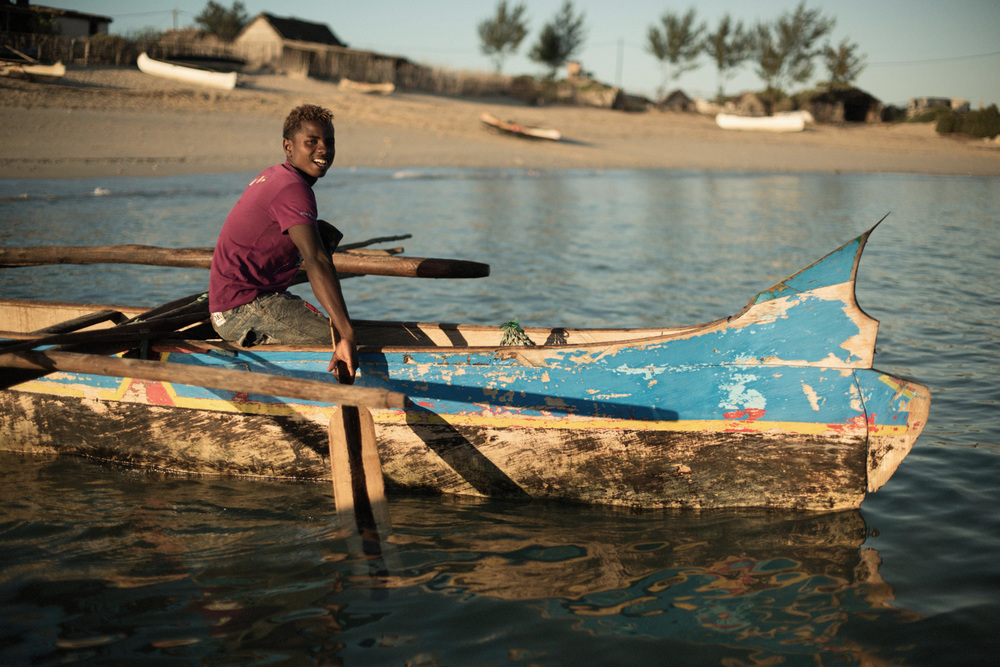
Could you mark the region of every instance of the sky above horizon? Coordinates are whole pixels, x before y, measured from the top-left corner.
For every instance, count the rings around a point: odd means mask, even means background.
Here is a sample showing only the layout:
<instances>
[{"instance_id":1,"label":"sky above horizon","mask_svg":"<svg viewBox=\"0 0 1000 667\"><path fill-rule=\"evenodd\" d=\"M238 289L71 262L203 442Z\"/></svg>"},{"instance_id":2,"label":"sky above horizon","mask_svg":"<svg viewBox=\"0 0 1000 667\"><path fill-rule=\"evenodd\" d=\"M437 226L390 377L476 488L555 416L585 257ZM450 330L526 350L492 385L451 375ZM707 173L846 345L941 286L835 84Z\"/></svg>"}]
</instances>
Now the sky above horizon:
<instances>
[{"instance_id":1,"label":"sky above horizon","mask_svg":"<svg viewBox=\"0 0 1000 667\"><path fill-rule=\"evenodd\" d=\"M835 3L812 1L805 5L837 21L828 40L835 46L845 39L856 44L867 65L854 84L886 103L904 107L911 97L946 97L967 99L973 108L1000 103L1000 0L839 0ZM495 14L497 0L370 0L364 3L340 0L296 0L290 4L271 0L242 0L250 18L262 12L325 24L349 47L400 56L417 63L465 71L493 71L492 60L481 53L477 25ZM800 0L704 0L673 3L644 0L572 0L576 13L584 16L586 40L574 59L599 82L621 86L629 93L654 97L664 82L664 68L645 48L647 31L666 12L682 14L692 7L711 32L726 13L746 24L773 21L796 8ZM111 34L130 35L149 27L159 31L195 26L194 18L205 8L208 0L173 0L169 2L138 2L134 0L42 0L31 4L79 11L112 17ZM547 69L527 57L542 28L557 15L565 0L526 0L529 33L515 54L505 59L503 73L542 75ZM707 57L702 57L698 68L667 84L668 91L679 87L691 97L712 98L718 89L717 70ZM727 94L764 88L751 63L747 63L724 85ZM826 78L826 70L818 59L811 84ZM228 0L215 0L228 9L233 3Z\"/></svg>"}]
</instances>

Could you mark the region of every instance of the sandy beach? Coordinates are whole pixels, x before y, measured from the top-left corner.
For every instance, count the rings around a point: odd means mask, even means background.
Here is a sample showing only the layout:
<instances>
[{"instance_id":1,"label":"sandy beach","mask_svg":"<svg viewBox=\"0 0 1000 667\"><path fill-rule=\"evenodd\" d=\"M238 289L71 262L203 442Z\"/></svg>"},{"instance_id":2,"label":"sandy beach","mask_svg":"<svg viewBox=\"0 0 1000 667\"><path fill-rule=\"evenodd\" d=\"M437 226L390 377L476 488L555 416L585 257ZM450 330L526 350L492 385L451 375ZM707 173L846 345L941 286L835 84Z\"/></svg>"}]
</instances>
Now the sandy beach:
<instances>
[{"instance_id":1,"label":"sandy beach","mask_svg":"<svg viewBox=\"0 0 1000 667\"><path fill-rule=\"evenodd\" d=\"M37 83L0 79L0 118L5 134L0 146L0 178L86 178L256 171L281 161L281 127L284 116L294 106L308 101L334 110L337 132L336 167L488 167L548 169L677 169L778 172L884 172L1000 176L1000 142L937 134L932 124L860 125L810 125L803 133L777 134L729 131L718 128L711 117L688 113L654 111L631 113L594 108L521 106L508 98L453 98L409 93L375 96L339 89L334 83L274 75L246 75L234 91L212 91L144 74L135 68L71 68L59 83ZM560 142L526 140L499 134L485 127L479 119L483 112L524 124L557 128L564 137Z\"/></svg>"}]
</instances>

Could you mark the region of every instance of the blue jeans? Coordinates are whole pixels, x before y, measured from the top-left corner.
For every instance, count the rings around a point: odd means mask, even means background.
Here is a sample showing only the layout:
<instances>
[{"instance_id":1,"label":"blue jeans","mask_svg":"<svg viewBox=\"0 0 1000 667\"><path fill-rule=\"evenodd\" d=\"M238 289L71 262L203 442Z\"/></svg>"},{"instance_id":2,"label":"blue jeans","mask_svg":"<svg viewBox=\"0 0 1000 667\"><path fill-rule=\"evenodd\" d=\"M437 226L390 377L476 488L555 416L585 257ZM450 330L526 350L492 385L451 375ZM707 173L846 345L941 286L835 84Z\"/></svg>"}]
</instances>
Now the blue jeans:
<instances>
[{"instance_id":1,"label":"blue jeans","mask_svg":"<svg viewBox=\"0 0 1000 667\"><path fill-rule=\"evenodd\" d=\"M329 319L315 310L299 297L289 294L261 293L253 302L219 313L211 313L212 328L225 340L246 347L257 345L305 345L328 346L332 345Z\"/></svg>"}]
</instances>

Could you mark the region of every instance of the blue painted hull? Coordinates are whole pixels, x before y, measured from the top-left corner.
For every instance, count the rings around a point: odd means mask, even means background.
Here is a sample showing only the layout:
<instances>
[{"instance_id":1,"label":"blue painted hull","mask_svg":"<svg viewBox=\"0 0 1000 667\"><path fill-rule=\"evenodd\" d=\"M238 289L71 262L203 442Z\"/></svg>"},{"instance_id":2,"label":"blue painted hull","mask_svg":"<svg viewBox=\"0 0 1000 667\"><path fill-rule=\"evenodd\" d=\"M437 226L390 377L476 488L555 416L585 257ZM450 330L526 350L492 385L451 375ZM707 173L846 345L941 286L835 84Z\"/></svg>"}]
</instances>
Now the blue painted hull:
<instances>
[{"instance_id":1,"label":"blue painted hull","mask_svg":"<svg viewBox=\"0 0 1000 667\"><path fill-rule=\"evenodd\" d=\"M854 301L854 280L868 232L756 297L741 313L725 320L678 330L570 331L543 328L526 332L538 346L499 347L500 333L494 328L382 323L362 324L359 384L405 392L413 403L407 410L372 410L388 489L543 499L644 507L786 507L829 510L858 507L866 494L887 482L925 424L930 398L924 386L871 369L877 325ZM64 414L94 438L78 437L68 451L192 472L315 478L328 478L325 429L329 405L118 378L54 374L2 393L11 408L38 414ZM327 380L328 351L234 347L193 341L159 348L160 359ZM49 419L51 448L67 452L68 433L52 435L55 419ZM26 440L0 430L0 441Z\"/></svg>"}]
</instances>

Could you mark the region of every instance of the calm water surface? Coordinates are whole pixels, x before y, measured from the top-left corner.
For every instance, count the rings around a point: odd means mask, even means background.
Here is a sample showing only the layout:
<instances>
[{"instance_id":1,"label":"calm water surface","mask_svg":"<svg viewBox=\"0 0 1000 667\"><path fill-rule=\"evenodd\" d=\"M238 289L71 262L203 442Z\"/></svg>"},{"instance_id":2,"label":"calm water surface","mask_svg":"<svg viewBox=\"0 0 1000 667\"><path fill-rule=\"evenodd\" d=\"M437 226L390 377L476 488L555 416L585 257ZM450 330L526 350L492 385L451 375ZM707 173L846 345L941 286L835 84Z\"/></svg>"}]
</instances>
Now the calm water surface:
<instances>
[{"instance_id":1,"label":"calm water surface","mask_svg":"<svg viewBox=\"0 0 1000 667\"><path fill-rule=\"evenodd\" d=\"M353 317L499 324L517 317L523 325L602 326L686 325L733 314L757 293L889 216L869 241L859 273L858 301L881 323L875 366L928 384L933 396L929 425L896 475L858 511L819 516L777 512L657 512L633 514L603 509L436 498L392 498L393 537L383 559L365 559L334 519L332 491L317 485L197 479L120 469L89 461L0 455L0 664L155 662L226 664L464 665L690 664L995 664L1000 620L1000 333L1000 179L899 175L789 175L648 171L340 170L316 185L321 215L342 228L349 241L408 232L406 254L488 261L493 275L482 281L429 281L366 277L344 281ZM0 245L148 244L175 247L212 245L227 212L253 174L152 179L0 182ZM3 296L152 305L205 288L205 272L125 266L63 267L0 270Z\"/></svg>"}]
</instances>

